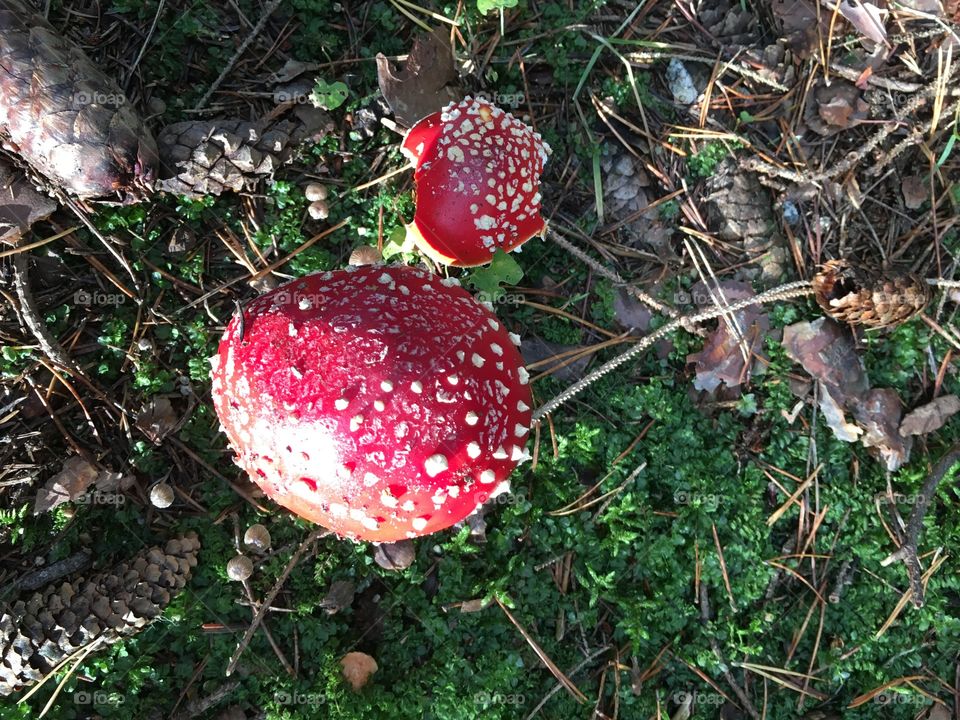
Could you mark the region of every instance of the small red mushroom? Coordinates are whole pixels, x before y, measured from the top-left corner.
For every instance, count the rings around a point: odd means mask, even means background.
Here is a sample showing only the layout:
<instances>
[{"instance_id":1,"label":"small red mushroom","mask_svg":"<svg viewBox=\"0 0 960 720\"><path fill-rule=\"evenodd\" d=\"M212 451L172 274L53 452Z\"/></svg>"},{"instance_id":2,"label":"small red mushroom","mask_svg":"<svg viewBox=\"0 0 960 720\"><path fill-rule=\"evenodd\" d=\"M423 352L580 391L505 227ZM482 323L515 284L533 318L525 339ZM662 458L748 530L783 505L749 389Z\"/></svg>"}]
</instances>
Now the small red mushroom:
<instances>
[{"instance_id":1,"label":"small red mushroom","mask_svg":"<svg viewBox=\"0 0 960 720\"><path fill-rule=\"evenodd\" d=\"M442 264L469 267L488 263L498 247L508 252L546 231L546 224L540 214L540 177L551 149L530 126L492 104L468 97L462 101L424 118L411 128L400 148L414 165L417 202L414 219L407 227L408 238L429 257Z\"/></svg>"},{"instance_id":2,"label":"small red mushroom","mask_svg":"<svg viewBox=\"0 0 960 720\"><path fill-rule=\"evenodd\" d=\"M527 374L516 346L520 338L508 332L490 311L452 281L406 266L370 265L311 275L286 284L254 300L229 323L212 363L212 390L215 409L241 466L269 497L299 515L353 539L391 542L436 532L464 519L492 496L507 489L508 476L526 454L532 400Z\"/></svg>"}]
</instances>

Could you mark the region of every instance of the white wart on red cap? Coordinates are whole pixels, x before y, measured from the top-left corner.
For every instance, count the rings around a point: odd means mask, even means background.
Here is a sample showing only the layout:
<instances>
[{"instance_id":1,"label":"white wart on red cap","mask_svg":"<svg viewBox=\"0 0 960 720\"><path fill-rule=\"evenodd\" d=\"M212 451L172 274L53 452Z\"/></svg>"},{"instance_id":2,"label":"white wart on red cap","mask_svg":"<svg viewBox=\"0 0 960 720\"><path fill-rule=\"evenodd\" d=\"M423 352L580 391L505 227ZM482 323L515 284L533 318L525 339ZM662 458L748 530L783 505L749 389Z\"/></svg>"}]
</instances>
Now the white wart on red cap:
<instances>
[{"instance_id":1,"label":"white wart on red cap","mask_svg":"<svg viewBox=\"0 0 960 720\"><path fill-rule=\"evenodd\" d=\"M531 127L493 104L469 97L421 120L409 131L400 149L414 164L417 201L414 219L407 227L408 237L428 256L440 263L458 266L474 266L488 263L498 248L508 252L546 231L546 224L541 216L540 177L551 149Z\"/></svg>"},{"instance_id":2,"label":"white wart on red cap","mask_svg":"<svg viewBox=\"0 0 960 720\"><path fill-rule=\"evenodd\" d=\"M303 277L254 300L230 322L212 361L213 403L240 465L270 498L300 515L356 540L391 541L433 533L460 521L491 496L505 489L508 476L525 455L532 400L515 337L491 313L454 282L407 266L364 266Z\"/></svg>"}]
</instances>

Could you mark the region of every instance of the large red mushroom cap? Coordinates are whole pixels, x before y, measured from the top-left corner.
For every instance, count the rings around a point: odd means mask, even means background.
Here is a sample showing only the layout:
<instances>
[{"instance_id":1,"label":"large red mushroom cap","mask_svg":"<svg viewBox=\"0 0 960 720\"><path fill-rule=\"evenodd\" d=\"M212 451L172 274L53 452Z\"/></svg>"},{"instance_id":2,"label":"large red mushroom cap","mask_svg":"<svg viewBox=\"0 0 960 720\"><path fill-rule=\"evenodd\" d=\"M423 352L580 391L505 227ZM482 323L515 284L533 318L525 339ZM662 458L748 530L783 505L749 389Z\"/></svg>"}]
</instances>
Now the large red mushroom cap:
<instances>
[{"instance_id":1,"label":"large red mushroom cap","mask_svg":"<svg viewBox=\"0 0 960 720\"><path fill-rule=\"evenodd\" d=\"M475 266L489 263L492 255L499 247L508 252L546 231L546 224L540 214L540 177L551 149L530 126L492 104L469 97L421 120L407 133L400 150L414 163L417 201L414 219L407 227L408 237L429 257L440 263L457 266Z\"/></svg>"},{"instance_id":2,"label":"large red mushroom cap","mask_svg":"<svg viewBox=\"0 0 960 720\"><path fill-rule=\"evenodd\" d=\"M486 308L452 281L410 267L373 265L311 275L286 284L254 300L229 323L212 364L212 389L215 408L241 467L274 500L299 515L354 539L390 542L436 532L464 519L488 498L507 489L507 478L525 455L532 400L516 337Z\"/></svg>"}]
</instances>

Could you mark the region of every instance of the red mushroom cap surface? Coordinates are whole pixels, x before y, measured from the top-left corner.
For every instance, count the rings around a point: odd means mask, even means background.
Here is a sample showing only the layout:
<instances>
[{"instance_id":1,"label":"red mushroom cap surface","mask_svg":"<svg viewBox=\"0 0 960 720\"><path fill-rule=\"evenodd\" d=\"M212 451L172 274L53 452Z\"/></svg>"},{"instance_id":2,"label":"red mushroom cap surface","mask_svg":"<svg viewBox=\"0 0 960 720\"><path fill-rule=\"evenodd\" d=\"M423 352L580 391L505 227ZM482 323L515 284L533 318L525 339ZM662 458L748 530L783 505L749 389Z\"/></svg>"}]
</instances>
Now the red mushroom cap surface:
<instances>
[{"instance_id":1,"label":"red mushroom cap surface","mask_svg":"<svg viewBox=\"0 0 960 720\"><path fill-rule=\"evenodd\" d=\"M424 254L443 264L458 266L475 266L488 263L498 247L508 252L545 231L547 225L540 214L540 177L551 149L530 126L493 104L469 98L424 118L411 128L400 147L414 165L417 201L414 219L407 227L408 235Z\"/></svg>"},{"instance_id":2,"label":"red mushroom cap surface","mask_svg":"<svg viewBox=\"0 0 960 720\"><path fill-rule=\"evenodd\" d=\"M455 283L411 267L372 265L312 275L290 282L256 299L229 323L212 362L213 403L240 465L270 498L301 516L354 539L390 542L432 533L461 521L489 498L507 489L507 477L524 458L533 402L516 335L507 332L496 316Z\"/></svg>"}]
</instances>

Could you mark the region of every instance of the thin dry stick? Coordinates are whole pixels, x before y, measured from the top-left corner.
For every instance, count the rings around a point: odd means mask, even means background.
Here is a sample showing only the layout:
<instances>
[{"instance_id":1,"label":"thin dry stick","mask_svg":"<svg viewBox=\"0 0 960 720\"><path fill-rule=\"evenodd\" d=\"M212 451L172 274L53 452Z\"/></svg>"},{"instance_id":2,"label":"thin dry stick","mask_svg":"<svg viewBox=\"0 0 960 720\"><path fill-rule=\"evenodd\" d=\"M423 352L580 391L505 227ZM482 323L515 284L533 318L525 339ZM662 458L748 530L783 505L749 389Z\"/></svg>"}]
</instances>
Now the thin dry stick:
<instances>
[{"instance_id":1,"label":"thin dry stick","mask_svg":"<svg viewBox=\"0 0 960 720\"><path fill-rule=\"evenodd\" d=\"M785 300L811 294L813 290L808 281L798 281L783 285L750 298L739 301L723 308L711 308L695 314L676 318L643 338L634 346L581 379L540 407L533 414L530 426L537 426L546 416L581 392L587 387L622 364L634 358L658 341L675 330L693 325L729 312L734 312L753 305Z\"/></svg>"},{"instance_id":2,"label":"thin dry stick","mask_svg":"<svg viewBox=\"0 0 960 720\"><path fill-rule=\"evenodd\" d=\"M234 671L241 655L248 645L253 635L262 621L268 609L272 604L290 573L300 560L303 555L310 549L315 541L327 535L331 532L322 527L314 529L310 534L301 544L290 560L271 590L265 598L258 611L230 660L225 675L230 676Z\"/></svg>"},{"instance_id":3,"label":"thin dry stick","mask_svg":"<svg viewBox=\"0 0 960 720\"><path fill-rule=\"evenodd\" d=\"M554 231L548 231L548 235L552 241L583 262L598 274L616 284L622 286L639 300L662 314L672 317L676 317L680 314L674 309L663 304L624 280L618 273L607 268L588 255L582 250Z\"/></svg>"},{"instance_id":4,"label":"thin dry stick","mask_svg":"<svg viewBox=\"0 0 960 720\"><path fill-rule=\"evenodd\" d=\"M909 519L902 544L899 549L881 562L882 567L897 561L903 561L907 568L912 590L912 600L915 607L922 607L924 603L924 589L922 579L923 574L918 555L918 540L923 527L923 519L941 480L960 459L960 444L956 444L946 453L934 467L922 488Z\"/></svg>"},{"instance_id":5,"label":"thin dry stick","mask_svg":"<svg viewBox=\"0 0 960 720\"><path fill-rule=\"evenodd\" d=\"M250 33L241 44L213 83L193 109L193 112L201 110L223 82L252 42L262 31L273 12L278 8L283 0L272 0L264 9L259 20Z\"/></svg>"},{"instance_id":6,"label":"thin dry stick","mask_svg":"<svg viewBox=\"0 0 960 720\"><path fill-rule=\"evenodd\" d=\"M534 639L516 619L499 599L495 597L496 602L511 622L520 632L537 655L550 671L571 695L577 700L582 703L586 702L587 698L579 689L555 664Z\"/></svg>"},{"instance_id":7,"label":"thin dry stick","mask_svg":"<svg viewBox=\"0 0 960 720\"><path fill-rule=\"evenodd\" d=\"M72 359L64 350L57 340L50 333L35 303L29 288L28 260L25 252L14 254L13 261L13 282L20 304L20 313L24 323L36 339L44 355L56 364L69 370L75 374L79 374L79 369Z\"/></svg>"},{"instance_id":8,"label":"thin dry stick","mask_svg":"<svg viewBox=\"0 0 960 720\"><path fill-rule=\"evenodd\" d=\"M735 680L715 638L711 634L710 639L711 647L722 668L723 675L749 715L756 720L759 720L760 716L745 691ZM710 621L710 608L706 583L700 583L700 596L701 622L705 627Z\"/></svg>"}]
</instances>

